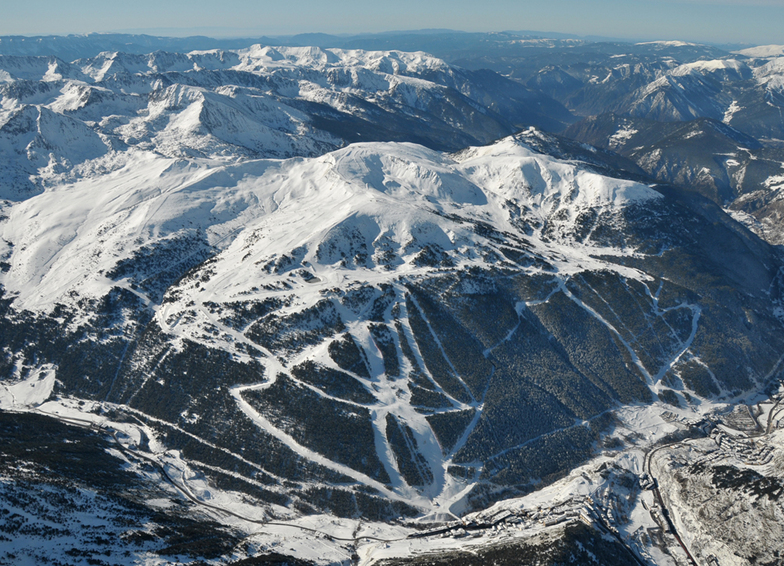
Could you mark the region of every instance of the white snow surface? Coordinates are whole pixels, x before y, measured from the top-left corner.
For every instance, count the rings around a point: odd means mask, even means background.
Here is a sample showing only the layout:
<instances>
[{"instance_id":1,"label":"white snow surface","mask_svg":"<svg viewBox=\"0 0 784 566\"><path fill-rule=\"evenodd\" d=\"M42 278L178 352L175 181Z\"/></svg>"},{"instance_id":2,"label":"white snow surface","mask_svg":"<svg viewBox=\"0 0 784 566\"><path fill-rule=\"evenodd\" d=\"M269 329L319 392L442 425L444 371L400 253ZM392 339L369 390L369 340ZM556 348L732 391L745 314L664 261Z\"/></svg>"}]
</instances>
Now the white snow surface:
<instances>
[{"instance_id":1,"label":"white snow surface","mask_svg":"<svg viewBox=\"0 0 784 566\"><path fill-rule=\"evenodd\" d=\"M771 45L767 45L757 46L733 52L733 53L743 55L752 58L767 58L784 56L784 45L777 45L773 44Z\"/></svg>"},{"instance_id":2,"label":"white snow surface","mask_svg":"<svg viewBox=\"0 0 784 566\"><path fill-rule=\"evenodd\" d=\"M160 482L160 497L146 501L152 507L168 508L187 496L197 503L194 511L241 533L248 544L248 555L278 553L322 565L347 563L356 552L361 566L369 566L383 559L412 557L437 552L481 550L491 545L535 542L540 535L559 536L561 526L544 526L544 519L568 513L575 522L578 513L591 513L590 509L614 508L627 516L617 524L625 542L653 563L670 566L679 563L651 542L645 542L637 535L641 529L653 529L657 526L649 512L652 502L650 493L618 485L614 479L618 474L638 476L644 472L645 452L667 434L679 429L678 425L665 421L661 415L666 411L681 419L693 418L723 408L707 403L697 409L677 409L659 402L643 407L630 407L619 412L619 423L612 435L622 438L636 435L635 444L619 452L608 451L575 469L565 478L523 497L503 500L451 523L454 530L447 536L407 537L420 531L411 524L392 524L320 514L301 516L289 509L270 504L258 505L243 494L216 488L200 473L190 467L179 451L166 449L151 427L127 420L114 422L101 410L102 404L67 398L60 398L33 406L3 406L4 410L29 411L112 432L125 449L141 457L130 459L117 449L111 453L123 460L126 467L153 482ZM471 538L459 533L460 523L483 522L511 514L528 518L517 524L504 524L477 532ZM168 563L152 554L142 553L131 557L128 563L160 564ZM146 461L153 461L165 469L174 483L166 484ZM453 518L441 513L439 526ZM32 542L20 539L20 550ZM104 404L103 409L120 408Z\"/></svg>"},{"instance_id":3,"label":"white snow surface","mask_svg":"<svg viewBox=\"0 0 784 566\"><path fill-rule=\"evenodd\" d=\"M51 395L55 385L56 377L56 369L48 364L30 372L29 377L17 379L16 381L0 383L0 409L7 410L29 409L43 404Z\"/></svg>"},{"instance_id":4,"label":"white snow surface","mask_svg":"<svg viewBox=\"0 0 784 566\"><path fill-rule=\"evenodd\" d=\"M0 278L16 308L48 313L59 303L79 312L73 326L92 314L76 305L83 298L99 299L116 286L130 290L154 310L157 324L176 341L187 338L236 352L235 343L260 348L243 333L226 325L204 304L293 295L296 299L279 313L296 312L316 305L337 288L346 290L365 285L391 284L398 298L406 295L399 278L428 273L433 267L416 263L417 256L429 248L448 255L458 269L484 262L477 250L492 250L496 244L454 216L488 222L498 229L516 232L512 210L526 210L531 219L555 228L546 239L539 231L530 237L531 247L550 259L562 280L586 270L610 269L629 279L647 280L644 274L601 258L631 251L602 247L588 238L575 239L576 218L587 209L614 214L627 205L657 200L661 195L646 185L604 177L575 164L537 153L512 136L490 146L470 148L452 156L409 143L359 143L314 159L254 160L230 164L201 159L181 160L136 150L129 152L122 167L106 174L55 187L4 210L7 217L0 226L1 253L10 267ZM428 485L416 489L405 482L386 439L379 433L375 450L391 479L391 488L296 441L286 428L275 425L242 398L243 390L268 388L293 365L312 359L331 365L324 344L287 352L285 360L261 347L267 380L232 390L236 405L259 427L305 458L436 516L461 512L474 480L456 478L445 471L471 431L445 456L424 415L410 403L410 392L387 375L364 316L340 306L340 318L369 356L371 379L354 376L372 392L378 403L369 407L375 431L383 431L389 413L409 426L433 476ZM217 254L207 267L209 275L184 279L162 304L124 277L108 277L117 264L144 248L185 237L205 239ZM294 256L297 264L286 278L290 291L277 288L281 276L264 267ZM482 409L482 399L460 402L439 389L457 410ZM202 331L206 326L222 328L219 340ZM649 375L652 386L661 377Z\"/></svg>"},{"instance_id":5,"label":"white snow surface","mask_svg":"<svg viewBox=\"0 0 784 566\"><path fill-rule=\"evenodd\" d=\"M634 45L655 45L665 47L679 47L694 46L698 45L698 44L677 40L656 40L658 41L653 41L637 43Z\"/></svg>"},{"instance_id":6,"label":"white snow surface","mask_svg":"<svg viewBox=\"0 0 784 566\"><path fill-rule=\"evenodd\" d=\"M221 323L205 304L291 294L295 300L279 312L294 312L315 305L336 288L347 290L366 284L390 284L400 298L404 293L400 280L433 270L416 264L415 257L427 247L444 251L459 269L483 262L477 250L492 250L495 244L456 217L487 222L497 229L517 233L512 210L525 210L529 220L556 227L546 239L540 227L527 237L528 245L551 261L562 292L614 334L653 390L657 391L666 372L690 351L701 312L698 306L684 304L669 308L691 310L692 332L659 368L645 368L629 342L608 321L569 292L564 283L571 275L590 270L611 270L646 284L646 275L603 258L633 251L608 248L574 235L578 216L587 209L612 214L629 205L653 203L662 196L647 185L602 176L571 162L539 154L513 136L488 146L475 147L450 155L407 143L359 143L315 158L259 159L236 162L201 157L185 159L137 149L122 152L123 158L101 172L54 186L20 203L3 203L0 225L0 257L11 266L0 279L16 308L48 313L58 303L75 309L78 298L100 298L115 286L132 290L150 306L161 329L175 340L185 338L216 345L202 330L207 324L220 328L221 339L260 348L244 334ZM137 448L142 431L149 438L150 456L166 468L177 484L198 500L237 513L232 519L218 512L215 518L242 529L256 547L330 564L351 559L349 547L292 525L350 539L354 532L391 540L387 543L364 541L356 549L363 563L435 549L464 548L464 542L454 538L402 540L411 531L402 527L336 519L325 515L303 518L284 508L251 506L237 494L217 490L190 469L179 453L165 451L150 429L110 422L66 400L49 401L56 382L56 369L46 366L0 388L0 408L38 410L112 426ZM382 431L389 413L410 427L434 479L420 488L407 484L386 439L376 438L376 453L391 479L389 486L298 442L284 426L276 425L243 398L242 391L269 388L294 365L313 358L329 365L325 343L286 353L286 360L261 347L266 380L231 389L233 400L257 427L283 442L304 459L347 476L393 500L404 501L420 509L422 521L441 520L462 513L475 478L456 479L447 470L470 429L448 455L443 453L431 428L396 379L384 375L383 362L362 314L340 306L341 321L368 354L371 377L353 376L372 392L377 402L370 411L375 431ZM662 404L621 409L619 435L635 433L640 440L638 448L602 458L574 471L568 478L520 500L500 503L489 511L571 505L570 501L607 490L595 467L607 461L637 474L642 468L643 449L677 427L661 419ZM186 236L205 239L216 253L208 268L210 277L185 278L177 285L184 297L172 293L160 304L123 277L112 281L109 272L140 249ZM286 277L288 290L268 289L282 278L263 267L295 255L296 265ZM626 534L654 526L648 514L633 506ZM440 389L456 410L483 410L482 398L460 403ZM699 399L696 411L670 409L686 419L714 409ZM285 519L290 525L259 525L271 516ZM527 538L544 529L537 526L513 535ZM477 545L495 542L487 532L475 540ZM669 563L654 547L647 549L661 563ZM657 314L661 314L656 293L650 292ZM410 371L409 363L401 356L402 371Z\"/></svg>"},{"instance_id":7,"label":"white snow surface","mask_svg":"<svg viewBox=\"0 0 784 566\"><path fill-rule=\"evenodd\" d=\"M252 278L239 264L282 255L304 245L315 275L331 279L368 277L378 266L365 272L327 268L322 275L319 265L336 261L316 258L318 245L357 230L371 247L388 240L398 250L401 264L406 260L406 247L413 239L421 247L432 243L446 250L468 253L475 235L437 213L458 210L479 218L494 218L498 227L510 222L500 203L511 199L532 208L543 220L560 210L565 228L585 207L615 207L660 196L645 185L604 177L532 151L511 137L491 146L475 148L455 158L411 144L381 143L356 144L315 159L257 160L227 165L205 160L180 160L133 150L120 170L56 187L8 209L8 219L0 227L2 239L13 244L9 271L0 278L20 309L47 310L73 292L100 298L116 283L104 276L116 263L143 245L202 230L211 245L225 250L221 260L238 264L236 269L227 269L220 279L205 286L204 293L223 294L234 287L247 287Z\"/></svg>"},{"instance_id":8,"label":"white snow surface","mask_svg":"<svg viewBox=\"0 0 784 566\"><path fill-rule=\"evenodd\" d=\"M723 119L723 123L724 123L729 125L735 113L736 113L744 108L739 106L736 100L733 100L729 107L725 112Z\"/></svg>"},{"instance_id":9,"label":"white snow surface","mask_svg":"<svg viewBox=\"0 0 784 566\"><path fill-rule=\"evenodd\" d=\"M683 76L695 73L704 74L721 73L727 77L731 77L737 80L745 76L751 76L751 70L744 62L734 59L720 59L716 60L701 60L681 65L670 71L670 74L677 76Z\"/></svg>"},{"instance_id":10,"label":"white snow surface","mask_svg":"<svg viewBox=\"0 0 784 566\"><path fill-rule=\"evenodd\" d=\"M241 332L226 327L203 305L281 295L264 287L280 280L263 267L296 255L296 269L286 278L295 301L280 312L294 312L314 305L336 288L351 289L366 284L391 283L431 271L414 260L426 248L444 251L459 269L483 262L478 250L493 250L495 245L456 217L485 221L497 229L517 233L510 203L541 225L556 226L546 238L538 227L526 243L550 260L563 293L601 323L622 343L654 392L667 371L688 353L701 315L698 305L678 305L691 311L692 332L660 368L645 368L631 346L607 320L567 291L563 281L582 271L609 270L646 282L646 275L602 258L636 252L602 247L589 237L578 240L574 234L578 216L589 209L612 214L627 206L655 201L661 195L646 185L602 176L570 162L539 154L514 137L449 155L407 143L362 143L311 158L259 159L237 154L238 145L274 155L318 154L338 140L313 133L305 114L281 101L279 94L341 108L352 92L389 97L415 110L423 91L443 88L420 77L440 73L445 84L453 71L442 61L422 53L256 47L244 50L134 56L109 52L71 65L55 60L0 59L0 82L41 81L47 85L0 107L0 148L4 155L22 155L32 166L24 172L48 179L39 193L16 203L0 201L0 259L9 265L0 280L16 308L49 313L57 303L75 309L78 298L99 298L118 286L134 292L154 311L157 324L170 336L214 343L201 329L212 324L230 341L259 348ZM422 510L423 519L442 519L462 512L472 480L459 480L445 472L460 445L444 456L431 429L399 384L383 376L383 362L362 316L344 307L339 316L369 356L371 379L355 376L378 399L371 416L377 432L391 413L410 427L434 478L419 490L406 483L384 438L376 439L378 456L392 480L388 486L298 443L286 430L273 424L242 398L242 391L267 388L292 365L310 359L327 360L325 344L288 354L285 360L264 349L265 381L232 389L233 400L260 429L286 443L300 456ZM323 563L349 560L349 551L335 542L318 540L289 526L259 527L254 521L267 518L266 511L244 503L238 495L217 491L191 470L177 453L166 453L147 428L152 454L196 498L234 510L250 520L235 519L255 544ZM141 249L181 238L204 239L216 253L208 278L181 281L185 299L171 294L162 305L124 277L111 279L112 269ZM49 402L56 383L56 369L45 365L1 386L0 409L49 411L107 423L65 401ZM276 93L240 88L150 84L148 74L243 71L271 78ZM556 504L575 496L595 495L603 486L592 470L593 462L556 484L519 501L498 504L530 508ZM273 512L309 528L345 537L357 532L398 539L410 532L402 528L323 517L297 518L281 507ZM676 428L659 417L662 405L622 409L619 419L647 445ZM366 545L359 550L363 563L433 547L432 541ZM749 69L742 62L721 60L680 66L673 75ZM784 57L754 70L758 79L774 84L782 75ZM612 461L636 473L642 468L640 449L599 461ZM482 409L482 399L459 402L442 391L456 409ZM142 435L138 426L112 424L134 441ZM611 139L621 145L637 131L621 127ZM629 528L651 525L644 513L638 513ZM765 185L777 189L784 177L774 176ZM734 101L724 118L728 122L738 109ZM707 401L697 411L685 417L712 410ZM463 544L445 539L442 549ZM685 46L684 42L659 42L666 46Z\"/></svg>"},{"instance_id":11,"label":"white snow surface","mask_svg":"<svg viewBox=\"0 0 784 566\"><path fill-rule=\"evenodd\" d=\"M475 87L460 71L425 53L257 46L235 51L196 51L188 54L156 52L143 56L108 51L92 58L67 63L52 57L0 57L0 151L10 157L7 172L0 180L0 197L18 201L51 186L90 176L95 171L115 170L123 165L123 152L130 147L177 158L205 157L230 163L242 159L264 157L318 156L346 144L342 139L318 127L309 112L301 110L304 102L362 117L380 107L417 120L432 105L447 105L443 128L470 127L471 113L487 114L487 110L473 100ZM487 133L487 140L508 130Z\"/></svg>"},{"instance_id":12,"label":"white snow surface","mask_svg":"<svg viewBox=\"0 0 784 566\"><path fill-rule=\"evenodd\" d=\"M633 135L638 133L638 130L625 126L621 126L608 140L610 149L617 149L625 145Z\"/></svg>"},{"instance_id":13,"label":"white snow surface","mask_svg":"<svg viewBox=\"0 0 784 566\"><path fill-rule=\"evenodd\" d=\"M784 90L784 57L777 57L771 59L765 64L754 69L754 76L758 82L769 90L775 90L780 91Z\"/></svg>"}]
</instances>

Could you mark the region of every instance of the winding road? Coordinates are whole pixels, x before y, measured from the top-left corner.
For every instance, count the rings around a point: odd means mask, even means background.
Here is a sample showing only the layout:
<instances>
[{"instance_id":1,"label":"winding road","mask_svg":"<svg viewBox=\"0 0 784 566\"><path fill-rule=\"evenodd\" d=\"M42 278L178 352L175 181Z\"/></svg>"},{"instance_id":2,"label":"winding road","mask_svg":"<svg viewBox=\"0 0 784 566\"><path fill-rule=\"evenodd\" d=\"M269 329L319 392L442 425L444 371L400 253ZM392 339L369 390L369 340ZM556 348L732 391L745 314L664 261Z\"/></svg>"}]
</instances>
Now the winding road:
<instances>
[{"instance_id":1,"label":"winding road","mask_svg":"<svg viewBox=\"0 0 784 566\"><path fill-rule=\"evenodd\" d=\"M651 461L654 454L660 450L687 442L685 440L662 445L651 450L646 454L644 464L644 470L654 482L653 494L674 537L684 551L692 566L699 566L698 563L692 555L678 533L672 520L670 513L665 504L659 487L659 483L653 474L651 468ZM748 435L757 438L769 435L772 429L773 419L778 413L784 399L778 399L768 413L766 425L762 427L749 407L749 414L756 424L758 433Z\"/></svg>"},{"instance_id":2,"label":"winding road","mask_svg":"<svg viewBox=\"0 0 784 566\"><path fill-rule=\"evenodd\" d=\"M75 417L67 417L39 410L35 410L34 412L54 419L65 424L91 430L98 433L108 433L112 438L118 449L127 457L134 459L141 459L151 464L158 472L165 481L171 485L186 498L196 504L214 511L251 523L264 526L272 526L287 527L319 535L330 540L352 543L356 546L362 540L366 540L384 543L398 542L409 538L409 536L390 539L386 539L370 536L357 536L350 538L339 537L320 530L289 523L259 520L247 517L225 508L208 503L196 497L188 488L183 479L183 485L181 485L168 473L163 465L155 459L138 451L133 450L121 443L117 436L117 431L106 426L100 425L88 420Z\"/></svg>"},{"instance_id":3,"label":"winding road","mask_svg":"<svg viewBox=\"0 0 784 566\"><path fill-rule=\"evenodd\" d=\"M699 566L697 562L692 555L678 533L676 528L670 516L670 513L665 504L658 486L659 482L655 478L651 470L651 460L654 454L659 450L683 443L683 441L678 441L660 446L648 452L645 457L644 469L649 476L654 482L653 494L660 508L670 530L672 534L685 553L692 566Z\"/></svg>"}]
</instances>

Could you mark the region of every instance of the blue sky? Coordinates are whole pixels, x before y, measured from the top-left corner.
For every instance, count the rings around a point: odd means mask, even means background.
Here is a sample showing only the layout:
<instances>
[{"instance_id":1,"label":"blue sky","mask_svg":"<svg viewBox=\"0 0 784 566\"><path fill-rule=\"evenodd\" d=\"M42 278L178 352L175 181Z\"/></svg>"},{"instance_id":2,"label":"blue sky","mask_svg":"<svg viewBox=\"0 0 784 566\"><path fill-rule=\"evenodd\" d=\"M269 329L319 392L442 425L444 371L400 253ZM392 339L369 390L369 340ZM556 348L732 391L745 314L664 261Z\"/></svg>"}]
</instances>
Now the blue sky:
<instances>
[{"instance_id":1,"label":"blue sky","mask_svg":"<svg viewBox=\"0 0 784 566\"><path fill-rule=\"evenodd\" d=\"M223 37L291 34L307 32L354 33L431 28L445 28L469 31L534 30L635 39L679 39L720 43L784 43L784 0L407 0L390 0L385 2L354 0L331 2L319 0L27 0L16 2L5 0L0 21L0 35L32 35L122 31L145 32L163 35L188 35L196 33Z\"/></svg>"}]
</instances>

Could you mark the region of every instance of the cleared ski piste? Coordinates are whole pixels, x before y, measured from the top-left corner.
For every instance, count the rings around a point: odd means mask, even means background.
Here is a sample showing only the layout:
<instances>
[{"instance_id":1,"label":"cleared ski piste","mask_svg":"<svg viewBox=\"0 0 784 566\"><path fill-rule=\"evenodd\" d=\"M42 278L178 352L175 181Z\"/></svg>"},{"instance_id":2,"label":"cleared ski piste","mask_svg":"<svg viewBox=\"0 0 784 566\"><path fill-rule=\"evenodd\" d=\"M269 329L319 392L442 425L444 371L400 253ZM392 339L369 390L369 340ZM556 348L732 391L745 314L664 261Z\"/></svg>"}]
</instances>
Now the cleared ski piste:
<instances>
[{"instance_id":1,"label":"cleared ski piste","mask_svg":"<svg viewBox=\"0 0 784 566\"><path fill-rule=\"evenodd\" d=\"M202 474L191 469L178 451L168 450L157 440L155 431L143 425L113 422L100 414L102 408L123 410L112 405L65 398L45 400L51 395L52 368L43 368L42 372L10 386L15 395L0 396L0 409L14 411L28 411L48 415L66 422L113 434L122 449L112 453L150 481L166 484L165 478L143 466L144 459L155 461L178 488L170 493L172 498L187 497L202 504L202 511L216 520L245 534L255 553L275 552L326 564L348 560L357 553L361 564L373 564L376 560L453 550L469 551L493 544L513 544L552 528L535 521L522 526L477 532L469 538L462 536L407 538L419 530L409 526L339 518L329 515L300 516L286 508L267 504L259 507L242 494L215 489ZM601 456L572 471L569 476L525 497L498 502L489 508L463 517L464 523L498 515L502 511L547 512L548 509L578 507L580 499L589 496L598 501L610 486L599 472L602 465L612 465L637 475L642 473L647 448L679 428L659 416L665 409L681 419L691 419L725 410L729 405L705 403L697 410L676 408L658 403L619 409L617 414L621 423L612 434L619 436L637 433L640 439L636 447ZM628 516L629 522L621 527L620 537L631 542L639 528L655 528L656 524L642 504L643 496L638 497ZM656 546L640 547L634 549L661 564L674 564L671 556L663 554ZM613 483L612 492L615 497L626 498L624 490ZM157 499L148 501L149 506L169 506L168 500ZM160 559L149 556L145 564L162 564ZM142 451L140 444L144 437L149 451ZM759 418L768 419L769 408Z\"/></svg>"}]
</instances>

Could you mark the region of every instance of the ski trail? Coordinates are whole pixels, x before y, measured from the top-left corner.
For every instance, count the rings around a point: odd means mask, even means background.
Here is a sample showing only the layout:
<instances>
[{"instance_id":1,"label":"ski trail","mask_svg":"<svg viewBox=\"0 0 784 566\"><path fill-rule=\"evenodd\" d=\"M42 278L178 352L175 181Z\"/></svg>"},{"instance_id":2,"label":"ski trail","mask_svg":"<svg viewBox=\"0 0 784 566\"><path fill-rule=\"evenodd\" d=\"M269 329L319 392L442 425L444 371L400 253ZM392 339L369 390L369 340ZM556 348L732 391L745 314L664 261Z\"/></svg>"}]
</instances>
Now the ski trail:
<instances>
[{"instance_id":1,"label":"ski trail","mask_svg":"<svg viewBox=\"0 0 784 566\"><path fill-rule=\"evenodd\" d=\"M692 311L693 315L692 322L692 330L688 339L683 343L681 349L664 364L654 378L656 383L660 382L669 370L670 371L682 356L691 346L696 336L698 325L702 310L698 305L693 305L689 307Z\"/></svg>"},{"instance_id":2,"label":"ski trail","mask_svg":"<svg viewBox=\"0 0 784 566\"><path fill-rule=\"evenodd\" d=\"M762 380L766 382L772 378L772 377L778 370L784 360L784 354L782 354L782 355L774 366L771 370Z\"/></svg>"},{"instance_id":3,"label":"ski trail","mask_svg":"<svg viewBox=\"0 0 784 566\"><path fill-rule=\"evenodd\" d=\"M270 472L256 462L253 462L227 449L214 444L194 434L183 429L175 424L169 422L147 414L139 410L127 406L123 406L123 410L133 414L138 415L145 419L173 429L182 434L212 449L222 452L259 471L273 478L281 484L287 480ZM152 437L157 436L153 433ZM148 426L144 423L143 426Z\"/></svg>"},{"instance_id":4,"label":"ski trail","mask_svg":"<svg viewBox=\"0 0 784 566\"><path fill-rule=\"evenodd\" d=\"M654 388L690 347L693 343L698 329L698 324L702 311L699 305L693 305L681 304L671 309L688 308L693 312L692 323L692 329L690 335L685 342L681 342L681 348L667 360L659 369L655 375L650 374L631 345L620 333L615 327L600 314L571 293L566 286L564 281L561 281L561 289L565 295L585 310L604 325L614 334L627 350L633 362L641 372L650 388ZM599 294L591 288L591 291L601 298Z\"/></svg>"},{"instance_id":5,"label":"ski trail","mask_svg":"<svg viewBox=\"0 0 784 566\"><path fill-rule=\"evenodd\" d=\"M478 404L476 399L470 389L460 376L459 372L456 370L444 349L440 340L433 329L431 324L423 310L414 296L410 294L410 299L419 312L420 315L426 324L430 333L437 345L442 355L456 378L469 396L473 403L469 406L475 406Z\"/></svg>"},{"instance_id":6,"label":"ski trail","mask_svg":"<svg viewBox=\"0 0 784 566\"><path fill-rule=\"evenodd\" d=\"M131 345L135 343L135 339L136 329L125 347L118 363L117 368L113 377L109 388L104 398L104 401L108 401L117 380L123 364L127 353Z\"/></svg>"},{"instance_id":7,"label":"ski trail","mask_svg":"<svg viewBox=\"0 0 784 566\"><path fill-rule=\"evenodd\" d=\"M415 488L407 483L400 469L395 452L387 436L387 415L394 415L399 422L408 423L415 435L418 433L424 445L436 441L424 416L411 409L409 392L400 387L396 379L387 375L382 354L370 332L367 311L373 306L373 301L369 301L367 305L358 313L341 305L338 307L341 317L349 332L366 355L371 375L369 384L374 395L381 404L368 406L371 416L376 454L389 475L392 488L406 494ZM432 481L425 486L429 491L440 490L444 478L434 473ZM419 468L419 463L414 455L419 451L411 451L414 465ZM395 303L400 302L396 292ZM384 323L389 324L388 320L384 316ZM423 479L427 476L421 473ZM407 443L408 438L404 436Z\"/></svg>"},{"instance_id":8,"label":"ski trail","mask_svg":"<svg viewBox=\"0 0 784 566\"><path fill-rule=\"evenodd\" d=\"M404 302L401 305L401 316L399 319L404 336L411 350L420 369L431 383L434 387L436 391L446 397L452 404L455 409L466 409L471 407L456 399L443 389L432 376L426 366L418 345L408 322L408 318L407 308ZM406 356L402 356L400 359L404 360Z\"/></svg>"},{"instance_id":9,"label":"ski trail","mask_svg":"<svg viewBox=\"0 0 784 566\"><path fill-rule=\"evenodd\" d=\"M653 303L654 313L668 328L673 338L677 340L681 344L685 343L678 335L677 331L672 327L663 315L671 311L683 309L685 308L692 309L693 305L682 303L673 307L661 308L659 305L659 296L663 287L663 281L661 281L656 293L652 294L647 284L642 283L646 291Z\"/></svg>"},{"instance_id":10,"label":"ski trail","mask_svg":"<svg viewBox=\"0 0 784 566\"><path fill-rule=\"evenodd\" d=\"M496 344L484 350L483 354L485 358L488 358L494 350L498 348L505 343L509 341L519 328L522 323L519 319L517 324L511 329L503 339ZM518 315L518 319L521 315L519 307L525 303L518 303L516 308Z\"/></svg>"},{"instance_id":11,"label":"ski trail","mask_svg":"<svg viewBox=\"0 0 784 566\"><path fill-rule=\"evenodd\" d=\"M560 280L560 290L571 300L595 318L614 334L627 350L633 362L638 368L649 386L653 387L655 383L653 378L643 364L634 350L613 325L592 308L571 293L566 286L564 281Z\"/></svg>"},{"instance_id":12,"label":"ski trail","mask_svg":"<svg viewBox=\"0 0 784 566\"><path fill-rule=\"evenodd\" d=\"M673 368L680 359L689 349L693 343L698 329L698 323L701 316L702 310L699 305L692 305L684 303L663 309L659 306L659 297L664 283L662 280L656 293L652 294L647 284L643 285L653 302L655 313L671 331L673 337L679 341L681 347L680 351L674 354L660 369L656 376L657 380L661 380L669 370ZM682 309L689 309L692 313L692 328L689 337L684 341L680 339L675 330L666 320L663 315L668 312ZM722 389L713 373L699 358L695 357L695 359L708 370L711 376L721 390Z\"/></svg>"},{"instance_id":13,"label":"ski trail","mask_svg":"<svg viewBox=\"0 0 784 566\"><path fill-rule=\"evenodd\" d=\"M169 356L172 351L172 347L169 347L161 358L156 364L149 372L145 372L145 376L141 383L130 397L125 404L130 406L132 402L135 398L144 388L149 380L155 373L160 366Z\"/></svg>"},{"instance_id":14,"label":"ski trail","mask_svg":"<svg viewBox=\"0 0 784 566\"><path fill-rule=\"evenodd\" d=\"M683 344L683 340L676 332L663 316L666 312L658 308L658 299L652 295L648 286L645 282L641 283L651 301L652 310L653 314L651 314L651 308L641 303L636 294L631 292L628 283L628 279L624 278L624 286L626 291L642 314L644 318L652 336L655 337L658 346L662 353L666 352L669 348L663 343L661 337L652 324L652 320L660 320L669 330L671 338L676 341L679 345ZM643 331L642 335L646 334Z\"/></svg>"},{"instance_id":15,"label":"ski trail","mask_svg":"<svg viewBox=\"0 0 784 566\"><path fill-rule=\"evenodd\" d=\"M497 458L499 458L513 451L524 447L532 443L557 432L583 426L585 426L592 421L602 416L615 410L615 408L611 409L608 409L583 421L579 421L579 423L568 427L557 429L541 434L522 443L505 449L488 457L486 462L489 462Z\"/></svg>"},{"instance_id":16,"label":"ski trail","mask_svg":"<svg viewBox=\"0 0 784 566\"><path fill-rule=\"evenodd\" d=\"M476 407L476 412L472 420L467 427L450 452L445 460L445 464L450 464L453 460L454 455L461 449L464 447L468 439L475 429L484 411L484 400L490 387L491 381L495 373L495 365L493 365L482 398L482 404Z\"/></svg>"},{"instance_id":17,"label":"ski trail","mask_svg":"<svg viewBox=\"0 0 784 566\"><path fill-rule=\"evenodd\" d=\"M585 281L582 283L604 303L612 314L638 347L647 354L650 358L655 359L655 357L645 348L641 345L637 337L626 325L623 320L601 294L597 292L594 288ZM655 331L653 335L656 335Z\"/></svg>"},{"instance_id":18,"label":"ski trail","mask_svg":"<svg viewBox=\"0 0 784 566\"><path fill-rule=\"evenodd\" d=\"M507 334L503 339L483 352L485 358L489 358L493 351L512 339L513 336L522 324L522 315L525 309L547 303L553 297L556 292L561 291L557 284L554 288L544 299L531 301L520 301L516 303L515 308L518 318L518 323ZM493 368L493 374L495 369Z\"/></svg>"},{"instance_id":19,"label":"ski trail","mask_svg":"<svg viewBox=\"0 0 784 566\"><path fill-rule=\"evenodd\" d=\"M253 408L241 395L243 391L260 387L254 386L238 386L229 390L241 410L260 428L285 444L293 451L306 460L311 461L326 468L351 478L360 483L377 490L390 499L406 502L419 507L427 506L426 501L416 501L398 494L391 490L384 484L347 466L333 461L299 444L294 438L277 428Z\"/></svg>"}]
</instances>

